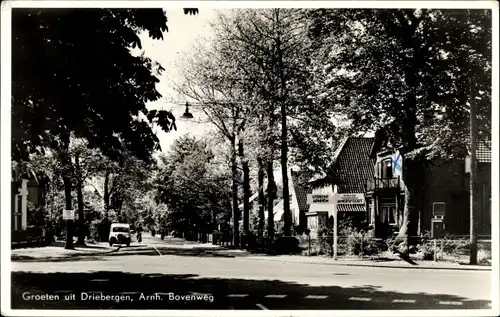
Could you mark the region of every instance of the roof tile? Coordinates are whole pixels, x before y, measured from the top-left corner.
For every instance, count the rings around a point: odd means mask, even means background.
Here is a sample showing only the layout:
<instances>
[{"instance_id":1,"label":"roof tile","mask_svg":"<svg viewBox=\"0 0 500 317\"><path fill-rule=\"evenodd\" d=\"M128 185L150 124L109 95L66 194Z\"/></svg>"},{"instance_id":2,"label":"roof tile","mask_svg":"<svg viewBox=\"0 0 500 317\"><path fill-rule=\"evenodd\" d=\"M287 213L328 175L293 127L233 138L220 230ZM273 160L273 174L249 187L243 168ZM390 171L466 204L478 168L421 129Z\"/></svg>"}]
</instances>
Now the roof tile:
<instances>
[{"instance_id":1,"label":"roof tile","mask_svg":"<svg viewBox=\"0 0 500 317\"><path fill-rule=\"evenodd\" d=\"M344 145L337 158L336 163L336 168L338 179L338 189L339 193L364 193L365 191L364 185L369 178L373 177L375 161L369 157L374 138L354 137L350 137Z\"/></svg>"}]
</instances>

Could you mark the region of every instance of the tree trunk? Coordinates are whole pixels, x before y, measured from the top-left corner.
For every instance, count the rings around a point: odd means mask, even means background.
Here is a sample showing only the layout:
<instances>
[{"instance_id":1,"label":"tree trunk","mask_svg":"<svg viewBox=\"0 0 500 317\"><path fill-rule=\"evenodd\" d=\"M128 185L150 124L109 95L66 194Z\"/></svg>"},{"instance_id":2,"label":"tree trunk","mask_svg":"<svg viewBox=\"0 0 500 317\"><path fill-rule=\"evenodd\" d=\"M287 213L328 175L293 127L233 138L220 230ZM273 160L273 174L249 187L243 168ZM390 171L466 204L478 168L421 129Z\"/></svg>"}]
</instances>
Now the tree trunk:
<instances>
[{"instance_id":1,"label":"tree trunk","mask_svg":"<svg viewBox=\"0 0 500 317\"><path fill-rule=\"evenodd\" d=\"M282 130L281 131L281 163L283 187L284 229L284 236L291 236L292 214L291 216L289 193L288 168L287 153L288 155L287 132L287 117L285 101L286 85L284 70L283 55L281 45L281 37L279 9L275 9L277 26L276 47L277 47L280 84L280 95L281 117Z\"/></svg>"},{"instance_id":2,"label":"tree trunk","mask_svg":"<svg viewBox=\"0 0 500 317\"><path fill-rule=\"evenodd\" d=\"M259 207L258 230L259 238L262 238L263 236L264 229L265 225L265 210L264 205L265 201L264 186L264 178L265 174L264 165L262 158L258 158L258 183L259 191L258 195Z\"/></svg>"},{"instance_id":3,"label":"tree trunk","mask_svg":"<svg viewBox=\"0 0 500 317\"><path fill-rule=\"evenodd\" d=\"M250 206L249 202L250 196L250 179L249 164L244 154L244 146L242 141L240 139L239 144L239 154L242 162L243 176L243 233L248 235L249 231L249 220Z\"/></svg>"},{"instance_id":4,"label":"tree trunk","mask_svg":"<svg viewBox=\"0 0 500 317\"><path fill-rule=\"evenodd\" d=\"M238 194L238 179L237 162L237 158L235 138L233 137L231 140L231 152L232 150L231 159L232 183L232 187L233 219L233 247L239 247L239 217Z\"/></svg>"},{"instance_id":5,"label":"tree trunk","mask_svg":"<svg viewBox=\"0 0 500 317\"><path fill-rule=\"evenodd\" d=\"M420 157L416 158L405 158L403 155L403 174L402 178L405 188L405 200L402 225L399 232L397 242L403 241L405 248L400 251L408 255L411 242L411 237L417 236L418 225L419 221L418 218L422 213L415 208L419 208L419 200L418 196L422 179L424 175L422 168L422 161ZM410 90L404 101L404 118L402 123L403 133L403 153L409 153L417 148L416 129L417 122L416 107L417 102L416 97ZM414 71L410 65L405 71L405 79L409 87L417 87Z\"/></svg>"},{"instance_id":6,"label":"tree trunk","mask_svg":"<svg viewBox=\"0 0 500 317\"><path fill-rule=\"evenodd\" d=\"M271 161L267 163L268 189L267 187L268 207L268 238L272 241L274 237L274 200L276 197L276 185L274 179L273 162Z\"/></svg>"},{"instance_id":7,"label":"tree trunk","mask_svg":"<svg viewBox=\"0 0 500 317\"><path fill-rule=\"evenodd\" d=\"M79 154L75 154L75 163L77 171L78 178L77 183L77 191L78 213L78 225L79 231L77 245L85 246L85 232L84 228L85 226L84 211L84 207L83 194L81 174L79 158Z\"/></svg>"},{"instance_id":8,"label":"tree trunk","mask_svg":"<svg viewBox=\"0 0 500 317\"><path fill-rule=\"evenodd\" d=\"M399 251L407 255L409 252L409 248L415 239L416 237L419 224L419 218L421 214L419 211L421 207L419 202L421 201L420 199L421 183L423 175L422 162L421 160L406 159L404 162L403 180L405 188L404 206L402 223L396 241L398 243L404 242L404 248L400 248Z\"/></svg>"},{"instance_id":9,"label":"tree trunk","mask_svg":"<svg viewBox=\"0 0 500 317\"><path fill-rule=\"evenodd\" d=\"M63 142L63 148L61 152L59 152L59 160L61 164L64 168L64 172L62 177L64 186L65 198L65 210L72 210L72 182L71 175L73 169L71 159L69 152L70 138L70 134L62 136ZM66 220L66 238L65 249L74 249L73 238L73 230L74 220Z\"/></svg>"},{"instance_id":10,"label":"tree trunk","mask_svg":"<svg viewBox=\"0 0 500 317\"><path fill-rule=\"evenodd\" d=\"M109 183L110 171L107 170L105 174L104 185L104 194L103 196L105 209L105 213L106 219L108 218L110 205Z\"/></svg>"},{"instance_id":11,"label":"tree trunk","mask_svg":"<svg viewBox=\"0 0 500 317\"><path fill-rule=\"evenodd\" d=\"M477 242L477 221L478 199L477 176L477 160L476 156L477 138L477 130L475 97L473 93L472 80L471 82L470 95L469 100L470 98L470 260L470 264L473 265L477 264L477 253L478 249Z\"/></svg>"},{"instance_id":12,"label":"tree trunk","mask_svg":"<svg viewBox=\"0 0 500 317\"><path fill-rule=\"evenodd\" d=\"M66 210L72 210L72 197L71 193L72 187L71 178L67 176L63 176L63 179L65 195ZM67 220L66 223L66 240L65 249L74 249L73 240L73 229L74 221L72 220Z\"/></svg>"}]
</instances>

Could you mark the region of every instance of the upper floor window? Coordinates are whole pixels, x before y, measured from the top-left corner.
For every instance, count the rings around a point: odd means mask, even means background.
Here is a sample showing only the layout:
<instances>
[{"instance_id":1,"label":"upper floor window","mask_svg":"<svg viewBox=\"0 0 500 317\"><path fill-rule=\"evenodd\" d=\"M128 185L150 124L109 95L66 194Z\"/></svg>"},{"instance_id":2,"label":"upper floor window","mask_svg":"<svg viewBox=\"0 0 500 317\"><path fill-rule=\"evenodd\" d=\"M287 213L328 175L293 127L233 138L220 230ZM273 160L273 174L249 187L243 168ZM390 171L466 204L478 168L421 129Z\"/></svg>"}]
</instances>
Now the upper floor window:
<instances>
[{"instance_id":1,"label":"upper floor window","mask_svg":"<svg viewBox=\"0 0 500 317\"><path fill-rule=\"evenodd\" d=\"M392 178L393 176L393 174L392 159L390 158L382 160L378 164L378 176L381 178Z\"/></svg>"}]
</instances>

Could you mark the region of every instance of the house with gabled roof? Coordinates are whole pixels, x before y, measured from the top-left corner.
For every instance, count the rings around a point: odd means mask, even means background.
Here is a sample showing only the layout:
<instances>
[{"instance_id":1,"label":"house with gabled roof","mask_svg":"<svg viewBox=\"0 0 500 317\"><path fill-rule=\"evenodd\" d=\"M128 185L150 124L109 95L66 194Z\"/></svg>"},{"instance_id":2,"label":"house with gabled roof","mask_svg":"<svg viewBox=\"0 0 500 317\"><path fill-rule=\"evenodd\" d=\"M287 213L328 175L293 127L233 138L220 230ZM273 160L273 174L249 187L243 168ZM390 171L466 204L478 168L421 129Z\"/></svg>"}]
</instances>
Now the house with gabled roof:
<instances>
[{"instance_id":1,"label":"house with gabled roof","mask_svg":"<svg viewBox=\"0 0 500 317\"><path fill-rule=\"evenodd\" d=\"M346 137L340 144L333 154L333 176L323 176L304 182L298 182L299 175L296 173L292 175L298 200L298 204L303 221L314 237L320 228L328 225L328 212L326 208L323 210L321 205L309 204L306 197L314 191L320 191L322 190L331 191L329 188L333 185L337 185L338 192L344 199L348 199L354 202L349 204L339 204L337 210L339 219L350 217L354 223L361 227L367 222L367 206L365 198L365 185L367 181L373 177L373 161L370 157L370 152L374 139L369 137Z\"/></svg>"},{"instance_id":2,"label":"house with gabled roof","mask_svg":"<svg viewBox=\"0 0 500 317\"><path fill-rule=\"evenodd\" d=\"M310 229L312 234L321 227L329 225L327 209L321 210L320 204L312 207L307 198L315 189L332 191L331 186L336 185L341 196L351 196L360 203L338 204L339 220L349 216L357 227L374 227L377 236L385 236L397 233L402 223L404 204L404 185L402 177L404 158L383 134L377 133L374 138L356 137L346 137L333 154L333 175L318 177L308 181L298 181L300 173L292 173L296 195L302 221ZM451 234L465 235L469 234L470 209L468 157L449 160L432 159L426 164L422 178L421 199L416 206L415 221L419 235L431 230L433 220L439 213L444 225L444 231ZM478 234L486 236L491 235L491 142L478 142L477 156L478 174Z\"/></svg>"},{"instance_id":3,"label":"house with gabled roof","mask_svg":"<svg viewBox=\"0 0 500 317\"><path fill-rule=\"evenodd\" d=\"M443 231L450 234L461 235L469 235L470 225L470 203L469 166L467 157L450 159L434 159L426 161L421 174L422 183L419 190L419 199L415 204L415 212L411 220L416 226L417 235L421 235L432 230L433 223L438 219L443 225ZM404 185L402 174L404 163L404 156L399 154L398 148L392 145L388 136L381 130L376 135L370 154L371 159L375 161L373 178L366 183L366 196L368 208L368 220L379 236L396 233L402 225L405 196ZM491 235L491 142L482 141L478 143L477 155L478 179L478 235Z\"/></svg>"},{"instance_id":4,"label":"house with gabled roof","mask_svg":"<svg viewBox=\"0 0 500 317\"><path fill-rule=\"evenodd\" d=\"M21 245L35 241L39 242L42 238L43 231L41 227L30 226L30 211L27 204L31 203L35 207L43 206L44 203L47 180L46 176L37 177L36 173L30 169L22 170L14 161L11 177L11 238L12 246Z\"/></svg>"}]
</instances>

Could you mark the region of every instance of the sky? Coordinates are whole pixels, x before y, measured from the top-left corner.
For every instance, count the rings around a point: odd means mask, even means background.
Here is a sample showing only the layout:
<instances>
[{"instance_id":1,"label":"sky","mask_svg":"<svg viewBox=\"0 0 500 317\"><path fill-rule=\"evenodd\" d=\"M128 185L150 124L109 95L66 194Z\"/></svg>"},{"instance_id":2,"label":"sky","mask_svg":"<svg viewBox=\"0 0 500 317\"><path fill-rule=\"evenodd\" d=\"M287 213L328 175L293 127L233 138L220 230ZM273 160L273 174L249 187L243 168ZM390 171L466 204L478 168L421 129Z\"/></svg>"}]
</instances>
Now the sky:
<instances>
[{"instance_id":1,"label":"sky","mask_svg":"<svg viewBox=\"0 0 500 317\"><path fill-rule=\"evenodd\" d=\"M161 148L163 153L168 152L175 139L187 133L200 137L216 130L216 128L208 122L206 117L199 110L191 108L189 110L194 115L194 120L183 120L181 117L185 110L185 100L174 91L172 82L182 78L182 74L179 73L177 65L183 62L183 54L189 52L192 45L196 44L199 39L205 37L210 37L212 33L210 26L210 22L215 19L217 14L216 9L200 8L198 16L186 15L180 7L173 9L166 9L168 32L165 31L163 40L154 40L148 37L147 31L139 35L142 45L142 50L146 56L160 63L165 70L160 77L160 81L157 85L157 90L161 93L163 97L157 101L149 103L147 106L148 110L155 109L171 110L176 118L177 131L167 133L158 129L155 130L160 141ZM278 184L282 181L279 163L275 168L275 180ZM139 50L133 53L141 53ZM172 103L172 101L177 101L177 103Z\"/></svg>"},{"instance_id":2,"label":"sky","mask_svg":"<svg viewBox=\"0 0 500 317\"><path fill-rule=\"evenodd\" d=\"M176 8L172 9L166 9L168 32L165 32L163 40L154 40L148 37L147 32L143 32L140 36L142 44L142 50L146 56L160 63L165 70L160 77L160 83L157 84L157 89L164 97L147 105L148 110L157 109L171 110L176 118L177 131L166 133L160 130L156 130L158 135L163 152L167 151L175 139L186 133L199 136L204 135L213 128L210 124L206 123L206 118L195 109L190 108L190 112L194 114L194 120L190 121L183 120L181 117L185 110L185 100L173 91L172 82L180 78L176 65L182 61L183 53L188 52L191 46L201 37L210 36L211 32L209 22L215 18L216 12L211 9L200 8L198 15L185 15L182 8ZM181 105L170 102L175 101L181 104Z\"/></svg>"}]
</instances>

